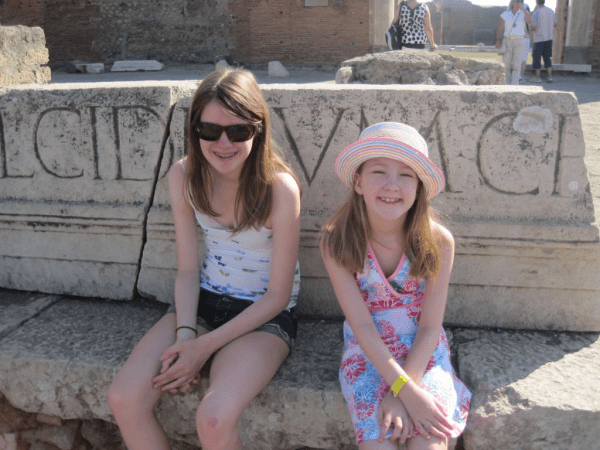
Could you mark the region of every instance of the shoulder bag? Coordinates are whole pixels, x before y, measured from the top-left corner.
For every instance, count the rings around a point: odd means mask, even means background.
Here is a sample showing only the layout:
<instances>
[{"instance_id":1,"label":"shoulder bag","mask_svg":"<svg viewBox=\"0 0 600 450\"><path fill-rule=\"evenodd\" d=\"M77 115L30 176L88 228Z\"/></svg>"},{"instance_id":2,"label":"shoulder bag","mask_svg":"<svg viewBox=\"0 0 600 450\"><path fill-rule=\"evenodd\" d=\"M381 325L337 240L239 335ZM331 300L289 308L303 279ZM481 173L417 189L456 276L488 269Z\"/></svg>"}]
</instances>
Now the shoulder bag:
<instances>
[{"instance_id":1,"label":"shoulder bag","mask_svg":"<svg viewBox=\"0 0 600 450\"><path fill-rule=\"evenodd\" d=\"M398 21L392 24L385 34L385 40L387 45L389 49L393 51L402 49L402 32L401 15L400 11L404 1L400 3L400 8L398 17Z\"/></svg>"}]
</instances>

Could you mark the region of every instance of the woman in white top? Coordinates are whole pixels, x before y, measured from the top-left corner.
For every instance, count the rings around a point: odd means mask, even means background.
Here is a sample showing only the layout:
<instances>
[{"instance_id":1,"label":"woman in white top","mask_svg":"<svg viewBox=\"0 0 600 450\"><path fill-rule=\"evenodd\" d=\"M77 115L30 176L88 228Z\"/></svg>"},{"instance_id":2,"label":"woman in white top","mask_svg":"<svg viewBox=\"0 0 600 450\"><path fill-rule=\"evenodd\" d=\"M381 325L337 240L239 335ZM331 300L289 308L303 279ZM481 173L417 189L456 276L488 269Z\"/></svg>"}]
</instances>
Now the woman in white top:
<instances>
[{"instance_id":1,"label":"woman in white top","mask_svg":"<svg viewBox=\"0 0 600 450\"><path fill-rule=\"evenodd\" d=\"M531 23L531 16L524 6L523 0L511 0L507 10L502 13L498 29L497 36L496 48L500 48L504 38L506 45L506 51L503 56L503 61L506 71L506 84L518 85L521 71L521 65L524 57L527 52L527 34L526 23Z\"/></svg>"}]
</instances>

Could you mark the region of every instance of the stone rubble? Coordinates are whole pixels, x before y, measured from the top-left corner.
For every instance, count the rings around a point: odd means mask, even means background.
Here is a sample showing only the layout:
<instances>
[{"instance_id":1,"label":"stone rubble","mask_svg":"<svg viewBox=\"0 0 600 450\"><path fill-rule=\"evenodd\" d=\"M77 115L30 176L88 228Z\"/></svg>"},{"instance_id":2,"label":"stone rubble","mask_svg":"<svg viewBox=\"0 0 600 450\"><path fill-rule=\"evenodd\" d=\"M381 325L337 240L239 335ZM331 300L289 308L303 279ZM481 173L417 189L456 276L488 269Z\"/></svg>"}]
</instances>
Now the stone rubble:
<instances>
[{"instance_id":1,"label":"stone rubble","mask_svg":"<svg viewBox=\"0 0 600 450\"><path fill-rule=\"evenodd\" d=\"M432 52L404 49L404 50L370 54L344 61L336 76L336 84L343 84L353 83L358 81L368 84L414 84L437 85L500 85L505 84L505 70L503 64L493 59L481 59L460 57Z\"/></svg>"},{"instance_id":2,"label":"stone rubble","mask_svg":"<svg viewBox=\"0 0 600 450\"><path fill-rule=\"evenodd\" d=\"M46 65L50 59L43 30L39 27L27 27L19 25L17 26L0 26L0 86L27 84L48 84L51 79L51 70Z\"/></svg>"},{"instance_id":3,"label":"stone rubble","mask_svg":"<svg viewBox=\"0 0 600 450\"><path fill-rule=\"evenodd\" d=\"M290 76L289 72L285 68L279 61L272 61L268 63L268 75L269 77L273 77L286 78Z\"/></svg>"},{"instance_id":4,"label":"stone rubble","mask_svg":"<svg viewBox=\"0 0 600 450\"><path fill-rule=\"evenodd\" d=\"M163 64L155 60L126 60L124 61L115 61L111 68L111 72L136 71L159 71L165 68Z\"/></svg>"}]
</instances>

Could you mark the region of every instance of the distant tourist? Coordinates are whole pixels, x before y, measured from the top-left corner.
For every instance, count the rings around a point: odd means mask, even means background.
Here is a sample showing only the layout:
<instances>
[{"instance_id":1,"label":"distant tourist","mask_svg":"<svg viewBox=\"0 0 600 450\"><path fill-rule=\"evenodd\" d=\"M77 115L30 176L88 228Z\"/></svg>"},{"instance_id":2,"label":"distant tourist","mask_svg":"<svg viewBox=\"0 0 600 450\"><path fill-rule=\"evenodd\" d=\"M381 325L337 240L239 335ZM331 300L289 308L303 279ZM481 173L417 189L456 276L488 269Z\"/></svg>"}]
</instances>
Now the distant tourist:
<instances>
[{"instance_id":1,"label":"distant tourist","mask_svg":"<svg viewBox=\"0 0 600 450\"><path fill-rule=\"evenodd\" d=\"M428 41L431 51L437 50L437 46L434 41L434 32L431 23L431 17L428 7L417 0L407 0L401 2L396 9L392 23L396 23L400 17L400 23L402 27L402 47L413 49L425 49Z\"/></svg>"},{"instance_id":2,"label":"distant tourist","mask_svg":"<svg viewBox=\"0 0 600 450\"><path fill-rule=\"evenodd\" d=\"M519 80L519 84L523 84L524 80L523 77L526 69L526 65L529 55L529 50L531 47L532 28L530 24L526 24L526 29L527 33L525 38L526 40L526 51L522 62L520 76ZM527 12L531 13L530 7L524 2L524 6Z\"/></svg>"},{"instance_id":3,"label":"distant tourist","mask_svg":"<svg viewBox=\"0 0 600 450\"><path fill-rule=\"evenodd\" d=\"M503 55L503 61L506 71L506 84L518 85L522 66L522 62L527 52L527 31L526 24L532 21L531 16L524 6L523 0L511 0L507 10L502 13L498 29L497 37L496 48L501 48L502 42L505 42L506 51Z\"/></svg>"},{"instance_id":4,"label":"distant tourist","mask_svg":"<svg viewBox=\"0 0 600 450\"><path fill-rule=\"evenodd\" d=\"M532 66L536 73L535 77L532 81L537 83L541 83L541 58L543 57L544 63L548 76L547 81L552 83L552 60L551 60L553 44L553 34L556 23L556 18L553 10L545 6L545 0L536 0L536 7L533 16L532 23L534 32L533 36L534 40L534 44L532 58Z\"/></svg>"}]
</instances>

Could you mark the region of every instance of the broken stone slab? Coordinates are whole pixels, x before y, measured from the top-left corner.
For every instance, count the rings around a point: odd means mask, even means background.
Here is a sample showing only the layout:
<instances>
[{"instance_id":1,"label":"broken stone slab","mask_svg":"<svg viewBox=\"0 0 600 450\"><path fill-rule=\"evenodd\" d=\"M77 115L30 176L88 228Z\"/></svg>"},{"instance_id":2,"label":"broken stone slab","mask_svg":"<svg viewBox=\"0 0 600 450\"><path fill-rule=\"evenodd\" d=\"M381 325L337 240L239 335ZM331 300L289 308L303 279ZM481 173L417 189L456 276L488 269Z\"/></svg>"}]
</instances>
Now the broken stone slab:
<instances>
[{"instance_id":1,"label":"broken stone slab","mask_svg":"<svg viewBox=\"0 0 600 450\"><path fill-rule=\"evenodd\" d=\"M42 311L58 301L60 297L26 292L0 290L0 339L12 332L28 320L37 315Z\"/></svg>"},{"instance_id":2,"label":"broken stone slab","mask_svg":"<svg viewBox=\"0 0 600 450\"><path fill-rule=\"evenodd\" d=\"M105 67L103 63L89 63L78 61L72 61L67 64L67 72L72 73L80 73L97 74L105 72Z\"/></svg>"},{"instance_id":3,"label":"broken stone slab","mask_svg":"<svg viewBox=\"0 0 600 450\"><path fill-rule=\"evenodd\" d=\"M473 395L467 428L464 434L465 450L475 450L492 447L507 450L535 449L572 450L586 450L597 447L600 437L600 378L600 337L597 333L583 334L566 333L480 332L466 331L466 337L461 333L454 333L455 341L469 341L458 345L458 364L460 368L460 378L473 390Z\"/></svg>"},{"instance_id":4,"label":"broken stone slab","mask_svg":"<svg viewBox=\"0 0 600 450\"><path fill-rule=\"evenodd\" d=\"M16 26L0 26L0 67L38 66L47 64L49 60L49 55L43 29L39 27L28 27L20 25Z\"/></svg>"},{"instance_id":5,"label":"broken stone slab","mask_svg":"<svg viewBox=\"0 0 600 450\"><path fill-rule=\"evenodd\" d=\"M127 60L125 61L115 61L111 68L111 72L132 71L159 71L165 68L163 64L155 60Z\"/></svg>"},{"instance_id":6,"label":"broken stone slab","mask_svg":"<svg viewBox=\"0 0 600 450\"><path fill-rule=\"evenodd\" d=\"M52 415L67 419L99 419L114 422L106 401L106 393L114 376L140 338L164 313L166 308L157 304L141 304L88 300L63 299L27 322L27 326L19 328L0 340L0 372L12 375L0 378L0 390L14 407L25 411ZM286 450L306 446L325 449L354 444L354 436L348 412L341 394L337 375L343 342L341 322L318 322L300 323L297 341L293 351L273 380L245 411L242 417L241 434L249 449ZM157 408L157 415L170 438L198 445L195 424L195 411L208 383L204 378L199 385L186 395L165 395Z\"/></svg>"},{"instance_id":7,"label":"broken stone slab","mask_svg":"<svg viewBox=\"0 0 600 450\"><path fill-rule=\"evenodd\" d=\"M349 67L353 69L353 76L349 78L340 74L336 79L336 83L348 83L356 81L373 84L424 84L453 85L500 85L505 83L505 72L503 64L495 60L457 57L450 55L419 51L406 49L406 50L369 54L342 62L340 70Z\"/></svg>"},{"instance_id":8,"label":"broken stone slab","mask_svg":"<svg viewBox=\"0 0 600 450\"><path fill-rule=\"evenodd\" d=\"M584 142L575 96L568 93L518 91L509 86L480 87L406 86L309 86L262 86L270 108L273 134L303 184L302 223L299 257L303 277L297 313L315 317L340 318L342 314L324 269L318 247L318 231L348 191L332 174L337 152L356 139L364 125L393 119L419 128L428 143L430 159L445 171L446 189L433 200L455 236L457 247L445 319L448 325L584 331L600 330L600 310L596 307L600 288L600 248L583 160ZM161 175L147 222L147 233L137 290L146 297L172 303L177 264L167 178ZM172 163L183 157L187 142L186 125L191 97L182 98L174 107L167 146L159 172L166 175Z\"/></svg>"},{"instance_id":9,"label":"broken stone slab","mask_svg":"<svg viewBox=\"0 0 600 450\"><path fill-rule=\"evenodd\" d=\"M268 63L268 76L270 77L274 77L285 78L290 76L289 72L288 72L282 64L278 61L272 61Z\"/></svg>"},{"instance_id":10,"label":"broken stone slab","mask_svg":"<svg viewBox=\"0 0 600 450\"><path fill-rule=\"evenodd\" d=\"M117 299L132 299L141 248L145 216L156 179L155 168L159 161L171 102L171 88L164 86L113 88L83 84L76 87L45 90L19 87L0 97L3 144L1 148L4 175L0 180L2 196L0 212L0 286L13 289L85 296L99 296Z\"/></svg>"},{"instance_id":11,"label":"broken stone slab","mask_svg":"<svg viewBox=\"0 0 600 450\"><path fill-rule=\"evenodd\" d=\"M230 68L230 66L226 60L224 59L222 59L217 62L216 61L215 67L219 67Z\"/></svg>"},{"instance_id":12,"label":"broken stone slab","mask_svg":"<svg viewBox=\"0 0 600 450\"><path fill-rule=\"evenodd\" d=\"M353 81L353 69L350 67L342 67L336 72L335 81L336 84L347 84Z\"/></svg>"}]
</instances>

